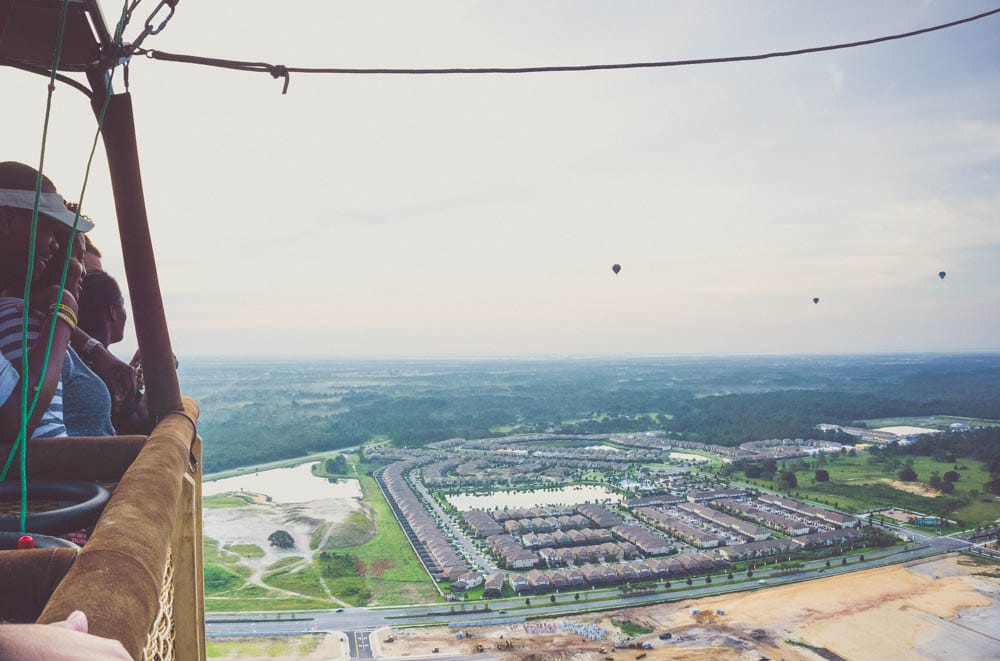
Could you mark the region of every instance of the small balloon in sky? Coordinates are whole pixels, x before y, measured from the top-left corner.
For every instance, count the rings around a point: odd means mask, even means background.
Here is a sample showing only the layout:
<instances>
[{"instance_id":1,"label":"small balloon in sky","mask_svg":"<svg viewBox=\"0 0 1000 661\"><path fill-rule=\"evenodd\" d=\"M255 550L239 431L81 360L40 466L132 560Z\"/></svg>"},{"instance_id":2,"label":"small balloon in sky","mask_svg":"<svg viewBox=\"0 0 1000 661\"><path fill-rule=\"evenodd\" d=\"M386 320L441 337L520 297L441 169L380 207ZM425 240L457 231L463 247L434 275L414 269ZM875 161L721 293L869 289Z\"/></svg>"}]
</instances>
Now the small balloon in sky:
<instances>
[{"instance_id":1,"label":"small balloon in sky","mask_svg":"<svg viewBox=\"0 0 1000 661\"><path fill-rule=\"evenodd\" d=\"M613 272L617 275L621 270L621 265L617 263L616 263L611 267Z\"/></svg>"},{"instance_id":2,"label":"small balloon in sky","mask_svg":"<svg viewBox=\"0 0 1000 661\"><path fill-rule=\"evenodd\" d=\"M812 302L817 305L820 299L818 297L814 297L812 300Z\"/></svg>"},{"instance_id":3,"label":"small balloon in sky","mask_svg":"<svg viewBox=\"0 0 1000 661\"><path fill-rule=\"evenodd\" d=\"M945 271L940 271L938 274L939 278L943 280L946 276L947 275Z\"/></svg>"}]
</instances>

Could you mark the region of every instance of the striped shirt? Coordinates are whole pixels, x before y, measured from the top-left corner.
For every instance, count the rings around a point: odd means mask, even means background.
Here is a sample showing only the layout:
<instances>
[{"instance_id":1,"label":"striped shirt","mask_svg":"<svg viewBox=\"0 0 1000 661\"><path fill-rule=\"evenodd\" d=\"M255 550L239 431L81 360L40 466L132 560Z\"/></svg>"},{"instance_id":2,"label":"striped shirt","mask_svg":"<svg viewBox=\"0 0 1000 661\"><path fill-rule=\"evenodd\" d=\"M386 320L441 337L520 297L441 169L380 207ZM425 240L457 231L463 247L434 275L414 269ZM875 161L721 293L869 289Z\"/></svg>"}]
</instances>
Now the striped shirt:
<instances>
[{"instance_id":1,"label":"striped shirt","mask_svg":"<svg viewBox=\"0 0 1000 661\"><path fill-rule=\"evenodd\" d=\"M21 356L22 313L18 309L24 304L21 298L0 298L0 364L0 396L4 401L11 396L17 397L19 393L13 393L19 379L19 372L15 371L14 364L20 366ZM63 420L63 405L62 382L61 376L48 408L43 414L30 438L67 436L67 432ZM29 350L37 338L42 324L40 316L33 315L29 317L28 332ZM8 386L11 381L11 372L14 378L12 385Z\"/></svg>"}]
</instances>

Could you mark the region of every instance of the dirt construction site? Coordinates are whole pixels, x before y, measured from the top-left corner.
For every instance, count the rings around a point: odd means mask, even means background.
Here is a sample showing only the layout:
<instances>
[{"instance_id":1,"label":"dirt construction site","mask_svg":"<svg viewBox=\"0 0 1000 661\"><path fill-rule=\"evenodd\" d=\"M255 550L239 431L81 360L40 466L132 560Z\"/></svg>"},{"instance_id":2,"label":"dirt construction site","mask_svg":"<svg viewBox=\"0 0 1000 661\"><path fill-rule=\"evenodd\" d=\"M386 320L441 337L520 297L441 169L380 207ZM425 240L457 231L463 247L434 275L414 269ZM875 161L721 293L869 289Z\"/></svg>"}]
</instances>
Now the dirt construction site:
<instances>
[{"instance_id":1,"label":"dirt construction site","mask_svg":"<svg viewBox=\"0 0 1000 661\"><path fill-rule=\"evenodd\" d=\"M570 659L602 661L657 661L663 659L727 661L764 659L849 661L904 659L994 660L1000 658L1000 568L957 555L731 595L552 620L463 629L441 627L422 629L380 629L372 635L374 656L385 658L471 656L482 653L509 659ZM599 641L586 637L602 630L607 634ZM628 639L623 631L650 631Z\"/></svg>"}]
</instances>

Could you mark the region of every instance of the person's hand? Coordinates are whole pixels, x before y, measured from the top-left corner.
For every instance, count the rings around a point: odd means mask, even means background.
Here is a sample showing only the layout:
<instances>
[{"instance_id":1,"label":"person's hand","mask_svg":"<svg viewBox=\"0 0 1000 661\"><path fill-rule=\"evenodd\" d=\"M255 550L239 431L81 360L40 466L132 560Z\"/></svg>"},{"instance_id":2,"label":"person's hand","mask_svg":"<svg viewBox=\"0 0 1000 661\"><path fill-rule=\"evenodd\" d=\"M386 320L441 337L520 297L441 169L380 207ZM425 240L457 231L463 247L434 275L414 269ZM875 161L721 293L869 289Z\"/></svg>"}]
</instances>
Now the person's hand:
<instances>
[{"instance_id":1,"label":"person's hand","mask_svg":"<svg viewBox=\"0 0 1000 661\"><path fill-rule=\"evenodd\" d=\"M129 364L134 368L137 388L140 391L144 390L144 386L143 371L141 359L141 351L137 349L132 358Z\"/></svg>"},{"instance_id":2,"label":"person's hand","mask_svg":"<svg viewBox=\"0 0 1000 661\"><path fill-rule=\"evenodd\" d=\"M120 360L102 346L97 346L90 356L90 366L106 385L112 398L112 413L116 414L126 402L134 401L137 390L136 370L130 365Z\"/></svg>"},{"instance_id":3,"label":"person's hand","mask_svg":"<svg viewBox=\"0 0 1000 661\"><path fill-rule=\"evenodd\" d=\"M58 301L59 285L52 285L32 294L28 305L31 311L43 315L49 314L50 310ZM67 276L66 287L62 295L61 303L72 309L74 313L78 311L78 303L75 294L80 274L82 274L82 265L75 268L71 265L70 271ZM77 279L71 282L71 277L75 270Z\"/></svg>"},{"instance_id":4,"label":"person's hand","mask_svg":"<svg viewBox=\"0 0 1000 661\"><path fill-rule=\"evenodd\" d=\"M73 611L66 620L48 625L32 624L20 624L0 625L0 658L21 661L89 661L97 659L115 661L131 661L131 657L119 641L88 634L88 624L86 616L82 611Z\"/></svg>"}]
</instances>

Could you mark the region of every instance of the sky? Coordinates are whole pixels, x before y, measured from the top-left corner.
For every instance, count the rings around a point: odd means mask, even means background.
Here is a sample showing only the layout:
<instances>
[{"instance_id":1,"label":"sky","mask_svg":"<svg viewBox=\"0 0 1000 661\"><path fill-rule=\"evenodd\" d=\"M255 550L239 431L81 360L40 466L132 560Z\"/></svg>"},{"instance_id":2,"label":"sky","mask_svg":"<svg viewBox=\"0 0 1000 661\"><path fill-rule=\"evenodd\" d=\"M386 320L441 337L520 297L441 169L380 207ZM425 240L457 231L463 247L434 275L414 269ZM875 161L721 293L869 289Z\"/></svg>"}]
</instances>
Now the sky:
<instances>
[{"instance_id":1,"label":"sky","mask_svg":"<svg viewBox=\"0 0 1000 661\"><path fill-rule=\"evenodd\" d=\"M649 70L504 76L424 77L292 75L287 96L272 77L136 58L130 72L147 205L175 354L209 356L434 357L1000 351L1000 16L933 34L851 50L758 62ZM797 0L646 1L365 2L216 0L180 3L172 22L143 46L165 51L296 65L370 67L515 66L703 58L809 47L908 31L994 9L1000 0L802 2ZM45 169L68 198L77 198L95 125L84 96L63 85L56 93ZM46 79L0 68L4 118L0 158L38 164ZM124 277L104 152L99 149L83 209L98 222L90 237L104 250L106 271ZM130 329L116 352L128 357L136 342ZM152 4L146 0L126 36L133 36ZM116 3L102 2L106 16L118 13Z\"/></svg>"}]
</instances>

